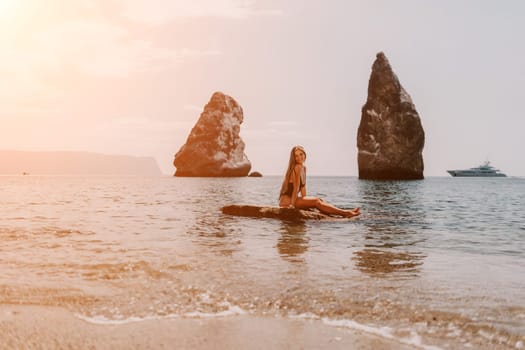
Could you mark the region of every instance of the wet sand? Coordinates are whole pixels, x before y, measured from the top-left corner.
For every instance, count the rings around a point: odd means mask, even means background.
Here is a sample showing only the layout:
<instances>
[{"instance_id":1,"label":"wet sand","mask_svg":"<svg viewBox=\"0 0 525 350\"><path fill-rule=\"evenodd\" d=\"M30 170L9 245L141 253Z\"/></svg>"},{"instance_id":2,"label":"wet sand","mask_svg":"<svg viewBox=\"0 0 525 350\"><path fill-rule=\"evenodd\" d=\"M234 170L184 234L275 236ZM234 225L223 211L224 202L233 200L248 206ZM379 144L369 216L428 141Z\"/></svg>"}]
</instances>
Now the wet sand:
<instances>
[{"instance_id":1,"label":"wet sand","mask_svg":"<svg viewBox=\"0 0 525 350\"><path fill-rule=\"evenodd\" d=\"M247 316L236 316L204 319L190 318L182 318L151 320L115 325L100 325L87 322L78 318L68 310L56 307L23 305L0 305L0 337L3 347L21 349L211 349L376 349L415 349L417 348L373 335L352 330L328 326L319 321Z\"/></svg>"}]
</instances>

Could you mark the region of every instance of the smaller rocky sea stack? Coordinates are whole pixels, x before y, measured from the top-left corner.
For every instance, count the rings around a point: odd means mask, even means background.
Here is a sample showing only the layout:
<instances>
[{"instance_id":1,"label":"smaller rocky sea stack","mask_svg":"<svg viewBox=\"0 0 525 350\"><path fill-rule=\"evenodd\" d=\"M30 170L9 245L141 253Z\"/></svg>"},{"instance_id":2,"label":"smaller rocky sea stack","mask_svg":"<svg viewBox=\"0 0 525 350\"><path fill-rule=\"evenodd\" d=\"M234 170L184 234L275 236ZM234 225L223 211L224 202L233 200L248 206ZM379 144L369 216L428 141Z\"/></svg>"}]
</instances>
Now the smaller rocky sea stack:
<instances>
[{"instance_id":1,"label":"smaller rocky sea stack","mask_svg":"<svg viewBox=\"0 0 525 350\"><path fill-rule=\"evenodd\" d=\"M367 103L362 107L362 113L357 138L359 179L389 180L406 180L423 179L423 173L424 167L422 153L425 137L419 116L409 95L401 85L384 54L379 52L372 67L372 71L369 82Z\"/></svg>"},{"instance_id":2,"label":"smaller rocky sea stack","mask_svg":"<svg viewBox=\"0 0 525 350\"><path fill-rule=\"evenodd\" d=\"M243 121L243 111L241 106L231 97L219 92L215 92L201 114L199 119L191 131L186 142L176 154L173 164L176 168L175 176L199 177L234 177L247 176L251 168L251 164L244 152L245 145L239 135L240 125Z\"/></svg>"}]
</instances>

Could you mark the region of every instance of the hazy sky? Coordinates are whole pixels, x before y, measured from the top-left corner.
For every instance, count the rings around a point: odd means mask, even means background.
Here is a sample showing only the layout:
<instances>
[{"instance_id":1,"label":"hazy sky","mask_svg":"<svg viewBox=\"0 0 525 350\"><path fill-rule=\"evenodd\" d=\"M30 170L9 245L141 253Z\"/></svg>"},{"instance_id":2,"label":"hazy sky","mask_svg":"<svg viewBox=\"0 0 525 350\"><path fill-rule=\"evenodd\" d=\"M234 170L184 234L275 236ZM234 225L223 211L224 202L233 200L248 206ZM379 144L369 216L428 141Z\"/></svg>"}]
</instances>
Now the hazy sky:
<instances>
[{"instance_id":1,"label":"hazy sky","mask_svg":"<svg viewBox=\"0 0 525 350\"><path fill-rule=\"evenodd\" d=\"M385 0L381 1L229 0L0 0L0 149L35 150L76 150L155 157L164 173L173 174L172 157L184 143L191 129L214 91L221 91L235 98L243 107L245 118L240 130L252 168L265 174L284 174L290 149L295 143L305 146L308 153L307 165L310 175L358 175L356 138L362 107L366 100L368 81L376 53L383 50L418 110L426 136L424 152L425 176L447 176L445 169L475 166L487 159L509 175L525 176L525 116L522 109L525 98L525 1Z\"/></svg>"}]
</instances>

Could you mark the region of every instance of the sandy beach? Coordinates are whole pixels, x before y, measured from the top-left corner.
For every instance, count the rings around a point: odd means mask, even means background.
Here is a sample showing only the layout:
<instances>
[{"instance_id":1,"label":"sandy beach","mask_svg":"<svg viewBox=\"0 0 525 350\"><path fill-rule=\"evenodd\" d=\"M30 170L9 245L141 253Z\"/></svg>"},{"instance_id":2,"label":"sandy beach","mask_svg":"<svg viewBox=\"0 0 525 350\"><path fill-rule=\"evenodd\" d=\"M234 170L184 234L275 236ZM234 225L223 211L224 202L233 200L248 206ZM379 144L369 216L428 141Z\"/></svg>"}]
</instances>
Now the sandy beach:
<instances>
[{"instance_id":1,"label":"sandy beach","mask_svg":"<svg viewBox=\"0 0 525 350\"><path fill-rule=\"evenodd\" d=\"M10 349L173 349L343 349L414 349L416 348L373 335L352 330L328 326L319 321L309 320L295 320L269 317L237 316L205 319L189 318L182 318L151 320L115 325L99 325L82 320L66 309L54 307L23 305L1 305L0 310L0 330L1 348Z\"/></svg>"}]
</instances>

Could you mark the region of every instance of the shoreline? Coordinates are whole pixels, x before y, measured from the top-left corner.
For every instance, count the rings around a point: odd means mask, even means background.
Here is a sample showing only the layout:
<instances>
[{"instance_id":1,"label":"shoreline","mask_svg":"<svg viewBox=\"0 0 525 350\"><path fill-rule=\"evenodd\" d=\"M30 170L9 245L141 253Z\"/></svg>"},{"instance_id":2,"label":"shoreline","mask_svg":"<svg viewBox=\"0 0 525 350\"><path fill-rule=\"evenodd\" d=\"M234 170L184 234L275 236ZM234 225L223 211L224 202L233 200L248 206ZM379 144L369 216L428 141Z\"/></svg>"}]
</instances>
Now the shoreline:
<instances>
[{"instance_id":1,"label":"shoreline","mask_svg":"<svg viewBox=\"0 0 525 350\"><path fill-rule=\"evenodd\" d=\"M372 334L351 329L325 325L321 320L294 319L240 315L210 318L177 318L144 320L122 324L99 325L82 320L64 308L48 306L0 304L0 338L5 348L31 349L64 348L87 349L272 349L317 349L321 348L338 349L417 349L421 347L408 345Z\"/></svg>"}]
</instances>

